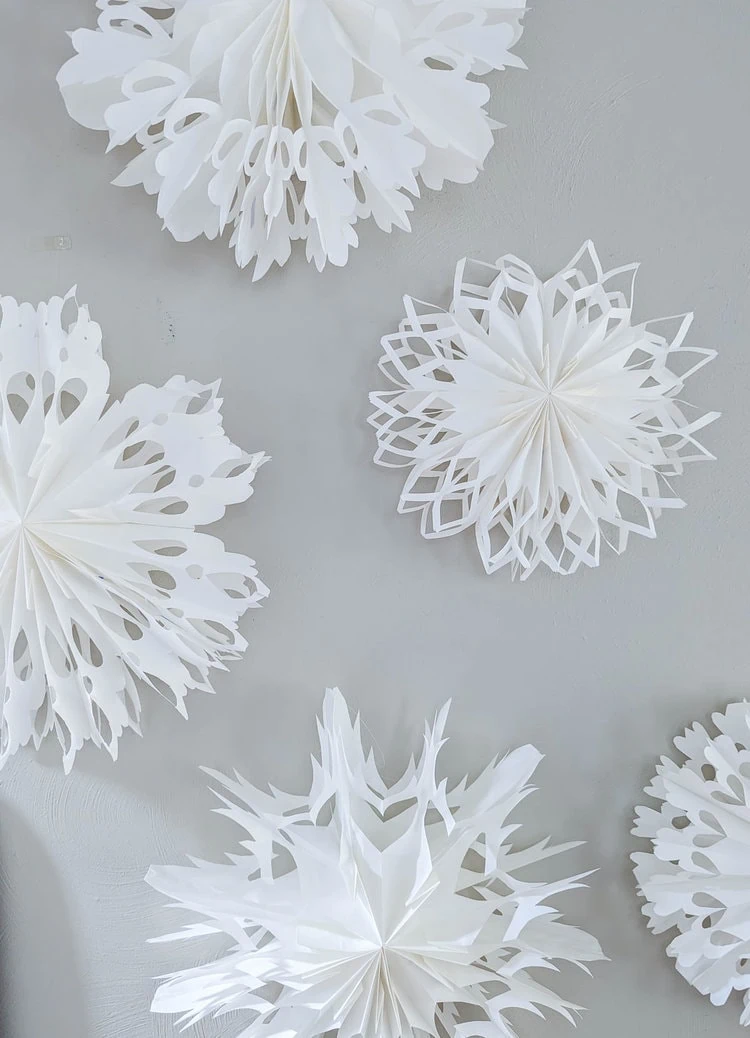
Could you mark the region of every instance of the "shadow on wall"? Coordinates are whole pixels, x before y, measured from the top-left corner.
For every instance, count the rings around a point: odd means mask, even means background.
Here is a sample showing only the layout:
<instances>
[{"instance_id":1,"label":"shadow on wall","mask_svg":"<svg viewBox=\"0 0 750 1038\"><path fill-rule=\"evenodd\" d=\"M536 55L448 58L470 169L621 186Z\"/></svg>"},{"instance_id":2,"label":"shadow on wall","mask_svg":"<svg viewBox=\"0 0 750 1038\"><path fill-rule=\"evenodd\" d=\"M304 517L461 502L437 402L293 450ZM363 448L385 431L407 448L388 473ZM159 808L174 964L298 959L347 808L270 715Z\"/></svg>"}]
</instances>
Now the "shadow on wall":
<instances>
[{"instance_id":1,"label":"shadow on wall","mask_svg":"<svg viewBox=\"0 0 750 1038\"><path fill-rule=\"evenodd\" d=\"M39 1038L43 1035L69 1035L84 1038L89 1034L70 918L67 910L63 889L45 849L23 820L4 804L0 821L0 1034L6 1038Z\"/></svg>"}]
</instances>

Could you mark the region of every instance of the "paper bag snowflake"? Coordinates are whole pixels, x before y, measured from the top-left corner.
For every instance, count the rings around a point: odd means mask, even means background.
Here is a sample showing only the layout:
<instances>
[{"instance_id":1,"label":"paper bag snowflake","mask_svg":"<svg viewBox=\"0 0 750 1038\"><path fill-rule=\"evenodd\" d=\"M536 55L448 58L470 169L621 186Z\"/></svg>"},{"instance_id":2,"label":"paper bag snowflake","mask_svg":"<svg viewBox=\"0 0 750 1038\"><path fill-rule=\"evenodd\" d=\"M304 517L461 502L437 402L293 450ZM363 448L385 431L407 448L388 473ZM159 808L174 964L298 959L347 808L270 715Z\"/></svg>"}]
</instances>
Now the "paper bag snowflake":
<instances>
[{"instance_id":1,"label":"paper bag snowflake","mask_svg":"<svg viewBox=\"0 0 750 1038\"><path fill-rule=\"evenodd\" d=\"M119 735L127 728L139 730L140 688L148 687L171 700L185 714L184 698L191 688L212 692L209 670L239 656L247 646L236 625L239 617L268 594L249 558L227 552L219 540L194 529L220 519L227 505L245 500L264 454L247 455L229 441L222 429L218 389L174 376L161 389L141 384L117 402L108 397L109 370L101 355L101 329L70 296L33 307L8 297L0 298L0 622L2 681L0 764L31 740L36 747L53 730L62 746L66 771L86 739L116 755Z\"/></svg>"},{"instance_id":2,"label":"paper bag snowflake","mask_svg":"<svg viewBox=\"0 0 750 1038\"><path fill-rule=\"evenodd\" d=\"M377 464L409 469L397 510L420 513L422 534L429 538L446 537L473 527L484 567L489 574L507 565L524 580L541 564L562 575L599 563L602 540L619 553L625 550L630 532L654 538L661 509L683 507L669 484L688 462L712 456L694 437L717 413L689 417L682 397L685 381L716 354L683 345L693 315L635 324L632 319L632 291L637 264L604 273L593 245L588 242L564 270L544 282L521 260L507 255L493 265L464 260L458 264L450 311L405 299L406 315L397 334L383 338L382 372L397 389L370 395L376 411L370 420L378 435Z\"/></svg>"},{"instance_id":3,"label":"paper bag snowflake","mask_svg":"<svg viewBox=\"0 0 750 1038\"><path fill-rule=\"evenodd\" d=\"M405 1038L419 1034L457 1038L513 1036L505 1015L508 1009L553 1010L570 1019L578 1008L541 984L537 974L565 961L582 966L603 956L594 937L563 922L548 900L581 884L582 876L542 883L521 878L518 872L574 845L551 847L547 839L521 851L510 840L518 828L507 817L532 790L528 783L541 757L530 745L492 762L472 783L465 779L450 790L435 771L448 711L442 709L432 730L426 727L422 755L391 788L385 784L371 755L363 751L359 721L353 724L340 692L328 692L319 729L322 758L313 762L312 790L305 796L260 791L237 776L233 779L209 772L224 788L222 812L245 830L244 852L219 865L196 860L193 867L151 868L147 882L201 920L162 941L220 935L228 942L223 956L170 976L159 988L152 1007L155 1012L181 1014L181 1024L193 1024L209 1016L238 1011L237 1038L260 1038L269 1034L308 1038L335 1032L338 1038Z\"/></svg>"},{"instance_id":4,"label":"paper bag snowflake","mask_svg":"<svg viewBox=\"0 0 750 1038\"><path fill-rule=\"evenodd\" d=\"M664 756L646 793L660 802L657 808L638 807L633 834L651 841L652 851L633 855L639 892L647 900L643 910L650 928L657 934L678 931L666 950L681 975L716 1006L725 1004L733 991L743 992L744 1008L740 1023L750 1026L750 706L746 702L731 704L724 714L716 713L711 717L718 734L711 733L696 723L674 742L683 759L679 764Z\"/></svg>"},{"instance_id":5,"label":"paper bag snowflake","mask_svg":"<svg viewBox=\"0 0 750 1038\"><path fill-rule=\"evenodd\" d=\"M157 212L177 241L218 237L228 225L239 266L255 261L254 279L290 258L292 241L305 240L308 258L321 269L327 261L342 266L358 241L355 223L371 216L384 231L396 226L408 231L412 196L419 194L419 179L429 188L440 188L445 180L465 183L474 180L492 146L495 124L485 111L490 89L476 78L494 69L524 65L510 50L521 37L525 0L322 0L96 0L101 12L97 31L81 29L71 34L77 54L60 70L58 81L69 113L82 125L109 132L110 149L133 140L141 149L115 183L142 186L157 197Z\"/></svg>"}]
</instances>

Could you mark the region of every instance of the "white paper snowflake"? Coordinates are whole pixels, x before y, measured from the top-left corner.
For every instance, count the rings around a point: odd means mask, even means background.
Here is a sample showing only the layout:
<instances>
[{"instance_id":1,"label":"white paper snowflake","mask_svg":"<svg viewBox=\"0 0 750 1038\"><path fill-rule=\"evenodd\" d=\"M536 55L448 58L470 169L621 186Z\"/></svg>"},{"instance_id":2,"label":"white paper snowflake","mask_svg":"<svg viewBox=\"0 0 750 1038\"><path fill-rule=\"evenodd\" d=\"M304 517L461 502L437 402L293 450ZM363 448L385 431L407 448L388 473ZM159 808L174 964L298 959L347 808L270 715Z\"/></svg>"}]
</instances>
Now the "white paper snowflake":
<instances>
[{"instance_id":1,"label":"white paper snowflake","mask_svg":"<svg viewBox=\"0 0 750 1038\"><path fill-rule=\"evenodd\" d=\"M593 244L588 242L563 271L544 282L518 258L506 255L493 265L464 260L457 267L452 304L449 312L405 298L406 315L397 334L385 337L380 368L397 390L370 394L377 409L370 419L378 434L377 464L410 468L397 511L421 513L421 533L428 538L449 536L472 527L488 574L508 565L525 580L542 563L558 574L599 564L602 539L619 553L625 549L629 532L655 537L655 521L663 508L683 507L667 482L690 461L713 456L695 440L695 433L718 417L716 412L688 420L681 395L686 379L715 356L715 352L683 346L693 315L633 325L631 317L635 264L604 274Z\"/></svg>"},{"instance_id":2,"label":"white paper snowflake","mask_svg":"<svg viewBox=\"0 0 750 1038\"><path fill-rule=\"evenodd\" d=\"M419 194L418 176L427 187L439 189L445 180L466 183L475 179L493 143L494 124L485 111L490 89L475 78L494 69L524 65L510 50L521 36L526 0L290 0L96 0L101 12L98 31L80 29L71 35L77 54L60 71L58 80L69 114L83 126L108 131L111 148L135 139L141 150L115 182L125 186L139 184L158 197L157 212L176 239L185 242L203 234L212 239L231 226L237 262L243 267L255 259L254 279L260 278L273 263L286 263L294 240L306 240L308 257L321 270L327 260L342 266L358 240L354 224L371 216L384 231L396 225L408 231L411 196Z\"/></svg>"},{"instance_id":3,"label":"white paper snowflake","mask_svg":"<svg viewBox=\"0 0 750 1038\"><path fill-rule=\"evenodd\" d=\"M194 530L221 517L227 505L245 500L264 454L247 455L229 441L222 430L218 385L204 386L176 375L160 389L140 384L116 403L108 397L109 369L101 355L101 330L71 296L34 306L0 298L0 632L2 679L0 765L32 739L36 747L53 729L62 747L66 772L86 739L116 755L118 739L124 728L139 729L139 683L170 699L185 714L184 698L191 688L212 692L208 671L240 655L247 645L237 628L238 617L268 594L249 558L226 552L220 540Z\"/></svg>"},{"instance_id":4,"label":"white paper snowflake","mask_svg":"<svg viewBox=\"0 0 750 1038\"><path fill-rule=\"evenodd\" d=\"M680 974L715 1005L724 1005L734 990L745 992L741 1024L750 1026L750 707L746 702L731 704L724 714L716 713L711 717L719 735L710 734L697 722L674 742L685 761L679 764L664 756L646 793L661 802L658 809L638 807L633 834L652 841L652 852L633 854L639 893L647 900L643 910L650 928L657 934L679 931L666 949Z\"/></svg>"},{"instance_id":5,"label":"white paper snowflake","mask_svg":"<svg viewBox=\"0 0 750 1038\"><path fill-rule=\"evenodd\" d=\"M229 855L231 864L152 868L147 882L202 919L161 941L221 934L231 945L220 959L171 975L155 994L154 1012L180 1014L184 1025L235 1010L246 1011L237 1036L257 1038L270 1034L306 1038L336 1031L338 1038L402 1038L419 1033L454 1038L513 1036L504 1014L507 1009L554 1010L570 1020L578 1008L539 983L534 974L563 960L584 966L603 957L592 936L563 922L547 901L559 893L581 886L582 876L546 883L523 880L516 873L576 844L551 847L547 838L526 850L513 849L508 814L532 791L528 783L541 757L528 745L491 764L471 784L465 779L451 790L435 775L448 709L443 707L432 730L426 728L422 755L392 788L383 783L372 755L363 751L359 720L353 724L340 692L328 691L319 728L322 760L313 762L312 788L306 797L259 791L235 774L233 779L209 772L228 792L220 810L248 833L243 855ZM469 1008L474 1023L459 1022L460 1012Z\"/></svg>"}]
</instances>

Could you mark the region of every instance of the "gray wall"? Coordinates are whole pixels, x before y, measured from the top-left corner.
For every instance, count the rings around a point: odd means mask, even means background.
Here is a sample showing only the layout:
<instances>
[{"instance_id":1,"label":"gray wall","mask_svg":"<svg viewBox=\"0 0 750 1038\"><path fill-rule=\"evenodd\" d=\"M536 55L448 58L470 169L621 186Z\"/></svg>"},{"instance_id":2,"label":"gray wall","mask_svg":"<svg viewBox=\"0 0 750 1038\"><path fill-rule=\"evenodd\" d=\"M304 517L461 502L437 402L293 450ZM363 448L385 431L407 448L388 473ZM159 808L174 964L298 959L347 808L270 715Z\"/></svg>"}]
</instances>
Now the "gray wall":
<instances>
[{"instance_id":1,"label":"gray wall","mask_svg":"<svg viewBox=\"0 0 750 1038\"><path fill-rule=\"evenodd\" d=\"M314 739L314 719L325 685L338 684L359 708L393 775L418 740L424 716L454 697L445 765L453 778L503 749L533 740L547 756L524 814L530 828L588 841L559 868L601 867L591 890L565 902L575 919L598 935L612 961L596 968L594 981L575 972L564 990L590 1007L579 1028L580 1038L681 1038L686 1034L725 1038L738 1033L739 1001L715 1010L678 977L640 916L628 862L631 814L657 759L683 725L748 692L747 410L750 240L747 213L750 7L746 0L535 0L519 50L531 70L496 76L492 115L508 124L477 183L429 195L417 206L413 234L388 237L368 226L348 267L319 275L300 258L254 287L220 244L177 245L163 232L146 195L109 186L123 159L103 155L104 139L70 122L56 90L55 73L70 52L65 30L93 22L93 0L1 1L0 292L37 301L76 284L102 326L116 394L139 381L161 383L176 371L202 380L224 378L226 428L235 441L274 456L258 477L253 501L233 509L217 530L231 547L253 554L273 592L265 607L242 622L251 644L245 659L216 679L217 697L193 695L188 723L157 698L146 700L143 738L125 737L118 765L88 749L65 779L54 745L20 753L0 776L0 872L4 1036L22 1038L150 1038L174 1033L171 1020L148 1016L153 976L192 957L191 949L145 945L173 921L141 879L149 863L179 863L186 852L214 858L234 846L235 830L215 815L198 764L239 769L252 780L302 788ZM663 515L656 541L635 539L624 558L607 557L599 569L560 579L539 570L525 585L483 575L470 534L438 543L421 540L415 519L394 514L400 478L372 465L367 393L377 385L378 339L397 324L403 292L446 303L455 260L467 253L486 260L512 250L550 274L590 235L611 264L642 260L635 314L642 319L695 309L691 343L718 347L721 358L693 380L691 399L726 416L704 435L719 462L692 467L678 485L689 508ZM520 1018L524 1038L572 1034L564 1021ZM44 252L43 238L70 234L72 251ZM227 1022L195 1029L199 1038L237 1033Z\"/></svg>"}]
</instances>

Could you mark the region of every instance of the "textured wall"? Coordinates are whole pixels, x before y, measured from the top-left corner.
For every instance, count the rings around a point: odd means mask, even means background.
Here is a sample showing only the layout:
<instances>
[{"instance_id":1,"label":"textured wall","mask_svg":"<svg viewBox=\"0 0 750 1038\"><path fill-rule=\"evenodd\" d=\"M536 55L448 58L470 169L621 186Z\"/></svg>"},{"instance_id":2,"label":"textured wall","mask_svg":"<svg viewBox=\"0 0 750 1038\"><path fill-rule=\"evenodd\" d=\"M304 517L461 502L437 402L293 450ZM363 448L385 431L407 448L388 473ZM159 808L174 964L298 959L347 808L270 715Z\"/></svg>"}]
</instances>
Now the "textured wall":
<instances>
[{"instance_id":1,"label":"textured wall","mask_svg":"<svg viewBox=\"0 0 750 1038\"><path fill-rule=\"evenodd\" d=\"M186 852L215 857L234 844L232 827L214 815L198 766L237 767L258 783L302 785L323 687L337 683L366 714L367 727L395 770L418 739L424 717L452 695L454 704L445 763L454 777L500 750L532 740L548 755L524 815L533 828L588 842L559 867L601 866L590 893L569 898L572 915L599 937L612 961L597 968L594 982L576 973L565 990L589 1006L579 1038L737 1034L739 1004L714 1010L678 977L640 916L628 862L631 813L657 758L684 724L748 692L747 410L750 240L747 207L750 5L744 0L535 0L519 50L531 70L496 77L492 114L508 124L477 183L428 196L418 206L411 236L365 228L348 268L319 275L300 260L254 287L220 245L179 246L163 233L145 194L109 187L122 158L102 155L104 139L70 123L57 92L54 73L70 52L65 30L94 21L93 0L1 1L0 291L36 301L77 286L102 326L116 393L139 381L160 383L175 371L204 380L224 378L226 429L237 443L272 454L250 504L233 508L218 530L230 546L254 555L273 597L242 624L252 644L244 660L216 679L217 697L193 695L188 723L158 699L145 702L145 739L124 738L119 763L85 749L70 779L63 776L54 745L18 755L0 776L0 870L3 1036L22 1038L152 1038L173 1033L171 1021L148 1016L153 976L190 957L190 950L145 944L173 920L141 879L149 863L178 862ZM403 292L446 303L455 260L467 252L487 260L512 250L550 274L590 235L613 265L641 259L636 317L696 311L690 343L717 346L721 358L693 381L694 403L726 414L704 437L720 460L692 468L679 484L688 510L664 514L656 541L634 540L624 559L607 557L600 569L564 579L540 571L524 586L483 574L470 535L428 544L419 537L416 518L394 515L400 478L372 466L367 391L375 387L379 337L396 326ZM564 1021L520 1020L524 1038L572 1034ZM195 1029L198 1038L237 1034L227 1021ZM71 251L45 252L44 238L69 234Z\"/></svg>"}]
</instances>

